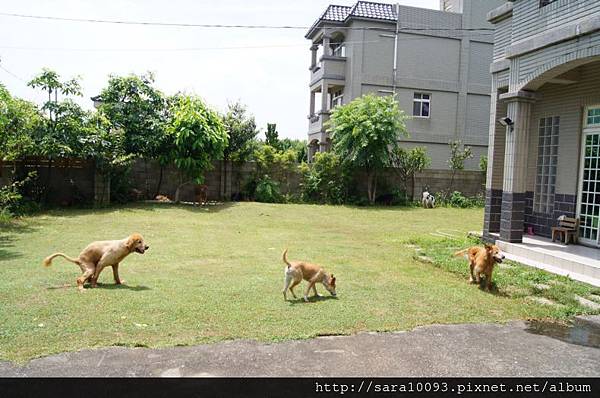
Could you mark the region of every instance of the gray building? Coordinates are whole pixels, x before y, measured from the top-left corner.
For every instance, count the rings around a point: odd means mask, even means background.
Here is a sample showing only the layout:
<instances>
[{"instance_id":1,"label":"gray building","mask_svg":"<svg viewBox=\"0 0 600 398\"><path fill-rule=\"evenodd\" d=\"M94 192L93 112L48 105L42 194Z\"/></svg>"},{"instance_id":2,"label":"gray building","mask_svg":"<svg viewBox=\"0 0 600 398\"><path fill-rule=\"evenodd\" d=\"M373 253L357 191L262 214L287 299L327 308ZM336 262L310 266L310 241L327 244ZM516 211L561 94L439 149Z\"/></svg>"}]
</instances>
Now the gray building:
<instances>
[{"instance_id":1,"label":"gray building","mask_svg":"<svg viewBox=\"0 0 600 398\"><path fill-rule=\"evenodd\" d=\"M440 11L398 5L360 1L351 6L330 5L309 30L305 37L311 41L309 132L309 159L318 151L327 151L331 144L325 125L334 106L347 103L363 94L374 93L381 95L396 94L400 107L412 118L406 122L411 137L403 139L405 147L426 146L432 161L431 168L448 169L449 141L459 139L473 148L474 158L466 162L467 169L478 169L480 155L487 155L491 82L489 68L493 50L493 25L486 20L486 13L502 4L503 0L441 0Z\"/></svg>"},{"instance_id":2,"label":"gray building","mask_svg":"<svg viewBox=\"0 0 600 398\"><path fill-rule=\"evenodd\" d=\"M496 26L492 71L492 93L484 234L508 242L522 242L524 230L531 231L536 235L549 236L560 215L580 218L579 242L596 247L600 245L599 221L600 213L600 0L518 0L507 2L488 14L488 20Z\"/></svg>"}]
</instances>

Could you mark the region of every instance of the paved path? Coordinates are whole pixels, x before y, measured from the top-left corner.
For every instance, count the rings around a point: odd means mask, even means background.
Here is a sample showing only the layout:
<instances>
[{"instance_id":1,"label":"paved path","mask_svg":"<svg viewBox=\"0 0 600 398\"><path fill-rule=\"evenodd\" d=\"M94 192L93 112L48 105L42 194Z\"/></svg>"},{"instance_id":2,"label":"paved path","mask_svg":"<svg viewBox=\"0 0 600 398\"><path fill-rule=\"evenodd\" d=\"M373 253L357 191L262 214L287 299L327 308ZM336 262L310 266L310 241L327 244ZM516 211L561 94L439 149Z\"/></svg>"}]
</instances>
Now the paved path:
<instances>
[{"instance_id":1,"label":"paved path","mask_svg":"<svg viewBox=\"0 0 600 398\"><path fill-rule=\"evenodd\" d=\"M537 334L530 323L514 322L508 324L438 325L423 327L407 332L389 333L363 333L352 336L337 336L270 344L264 344L251 341L236 341L200 346L157 349L115 347L61 354L33 360L22 367L0 361L0 376L248 376L394 376L600 376L600 349L570 342L574 340L600 347L600 316L586 318L579 327L570 329L559 328L551 332L555 337Z\"/></svg>"}]
</instances>

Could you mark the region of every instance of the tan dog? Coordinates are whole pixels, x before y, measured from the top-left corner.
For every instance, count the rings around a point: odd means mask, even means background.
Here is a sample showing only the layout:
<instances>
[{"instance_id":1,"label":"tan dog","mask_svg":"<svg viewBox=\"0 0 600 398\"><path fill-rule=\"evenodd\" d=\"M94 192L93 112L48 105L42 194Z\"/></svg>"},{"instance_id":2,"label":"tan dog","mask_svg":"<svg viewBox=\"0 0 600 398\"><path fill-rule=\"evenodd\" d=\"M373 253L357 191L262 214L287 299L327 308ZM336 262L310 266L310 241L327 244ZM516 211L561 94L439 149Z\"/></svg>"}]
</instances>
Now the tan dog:
<instances>
[{"instance_id":1,"label":"tan dog","mask_svg":"<svg viewBox=\"0 0 600 398\"><path fill-rule=\"evenodd\" d=\"M133 252L143 254L149 247L144 242L144 238L139 234L135 233L122 240L100 241L96 241L91 243L79 254L78 258L71 258L62 253L56 253L49 256L43 261L43 265L47 267L51 265L52 261L55 257L61 257L80 266L82 274L77 280L77 284L79 291L83 291L83 285L89 278L93 287L96 287L98 278L103 269L108 266L112 266L114 279L117 285L125 282L119 278L118 269L119 263L126 257Z\"/></svg>"},{"instance_id":2,"label":"tan dog","mask_svg":"<svg viewBox=\"0 0 600 398\"><path fill-rule=\"evenodd\" d=\"M304 300L308 303L308 295L312 287L315 296L320 297L315 287L316 283L322 283L325 288L329 291L332 296L336 297L336 279L333 274L327 274L321 266L314 264L303 262L289 262L287 258L287 248L283 253L283 260L287 265L284 271L285 273L285 279L283 293L285 301L287 298L287 290L289 289L295 299L297 297L292 289L304 279L309 282L304 295Z\"/></svg>"},{"instance_id":3,"label":"tan dog","mask_svg":"<svg viewBox=\"0 0 600 398\"><path fill-rule=\"evenodd\" d=\"M502 263L505 257L496 245L490 245L486 244L483 248L475 246L455 253L455 256L465 255L465 256L469 262L470 270L470 277L469 282L479 284L481 280L481 275L485 275L486 283L486 288L490 291L492 278L492 274L495 263Z\"/></svg>"}]
</instances>

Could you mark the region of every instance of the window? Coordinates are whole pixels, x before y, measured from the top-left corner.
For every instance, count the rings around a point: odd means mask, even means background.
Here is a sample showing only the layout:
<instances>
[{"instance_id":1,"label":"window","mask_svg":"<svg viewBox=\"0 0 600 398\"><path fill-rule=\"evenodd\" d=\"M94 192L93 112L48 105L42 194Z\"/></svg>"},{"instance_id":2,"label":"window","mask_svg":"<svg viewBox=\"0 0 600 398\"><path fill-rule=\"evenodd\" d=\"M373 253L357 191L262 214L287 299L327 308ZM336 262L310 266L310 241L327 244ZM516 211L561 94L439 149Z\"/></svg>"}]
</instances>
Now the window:
<instances>
[{"instance_id":1,"label":"window","mask_svg":"<svg viewBox=\"0 0 600 398\"><path fill-rule=\"evenodd\" d=\"M539 128L538 143L537 174L536 179L534 203L534 211L539 213L550 214L553 212L554 197L555 192L557 163L558 157L558 145L560 117L556 116L554 117L540 118Z\"/></svg>"},{"instance_id":2,"label":"window","mask_svg":"<svg viewBox=\"0 0 600 398\"><path fill-rule=\"evenodd\" d=\"M332 55L334 56L341 57L345 57L345 47L344 43L336 43L332 45Z\"/></svg>"},{"instance_id":3,"label":"window","mask_svg":"<svg viewBox=\"0 0 600 398\"><path fill-rule=\"evenodd\" d=\"M343 104L343 91L342 89L334 91L331 95L331 104L330 108L332 109L337 106Z\"/></svg>"},{"instance_id":4,"label":"window","mask_svg":"<svg viewBox=\"0 0 600 398\"><path fill-rule=\"evenodd\" d=\"M430 94L420 93L415 93L413 103L413 116L420 117L429 118L430 114Z\"/></svg>"},{"instance_id":5,"label":"window","mask_svg":"<svg viewBox=\"0 0 600 398\"><path fill-rule=\"evenodd\" d=\"M557 0L540 0L540 7L543 7L549 4L554 2L555 1Z\"/></svg>"},{"instance_id":6,"label":"window","mask_svg":"<svg viewBox=\"0 0 600 398\"><path fill-rule=\"evenodd\" d=\"M597 108L587 108L586 126L589 127L600 127L600 107L595 107Z\"/></svg>"}]
</instances>

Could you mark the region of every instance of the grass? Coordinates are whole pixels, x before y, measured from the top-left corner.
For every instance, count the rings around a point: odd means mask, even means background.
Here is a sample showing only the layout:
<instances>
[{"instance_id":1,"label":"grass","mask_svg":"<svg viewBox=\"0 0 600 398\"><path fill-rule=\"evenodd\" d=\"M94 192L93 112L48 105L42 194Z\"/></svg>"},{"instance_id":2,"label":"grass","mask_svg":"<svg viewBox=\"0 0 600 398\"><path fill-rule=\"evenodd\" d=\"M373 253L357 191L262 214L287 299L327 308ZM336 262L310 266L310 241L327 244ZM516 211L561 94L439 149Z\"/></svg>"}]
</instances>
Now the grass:
<instances>
[{"instance_id":1,"label":"grass","mask_svg":"<svg viewBox=\"0 0 600 398\"><path fill-rule=\"evenodd\" d=\"M98 210L63 210L23 219L0 230L0 358L19 362L54 353L110 345L154 347L197 344L233 339L254 339L272 341L368 331L404 330L433 323L497 322L527 318L562 318L587 311L571 300L572 292L589 292L591 287L518 266L497 271L498 291L489 294L466 282L466 263L447 257L453 250L468 244L463 238L447 239L429 234L433 230L459 237L482 226L483 209L364 208L302 205L276 205L253 203L237 203L202 208L168 205L137 205ZM57 250L75 256L91 240L121 238L135 231L142 233L151 247L145 255L132 255L120 266L120 276L128 282L125 286L114 286L110 269L101 274L100 287L78 294L74 285L79 267L58 258L50 269L41 267L41 259ZM299 301L284 302L281 292L283 277L282 249L288 247L290 259L307 259L324 265L338 278L338 299L328 297L306 303ZM566 306L542 306L525 298L529 293L549 295ZM548 292L532 292L530 281L541 282L560 279ZM412 245L419 245L436 264L420 262ZM519 293L506 293L525 286L530 290Z\"/></svg>"}]
</instances>

